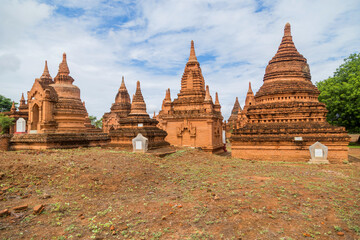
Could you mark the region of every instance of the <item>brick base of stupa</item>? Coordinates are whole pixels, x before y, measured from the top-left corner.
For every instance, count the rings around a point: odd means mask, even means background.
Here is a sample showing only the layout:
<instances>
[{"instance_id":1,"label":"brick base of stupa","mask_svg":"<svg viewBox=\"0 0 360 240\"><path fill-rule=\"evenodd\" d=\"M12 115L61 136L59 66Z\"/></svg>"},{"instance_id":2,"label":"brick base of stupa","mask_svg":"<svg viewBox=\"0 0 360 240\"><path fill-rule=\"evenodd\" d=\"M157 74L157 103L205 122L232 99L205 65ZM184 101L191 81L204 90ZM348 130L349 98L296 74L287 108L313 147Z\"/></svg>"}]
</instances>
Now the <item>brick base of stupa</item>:
<instances>
[{"instance_id":1,"label":"brick base of stupa","mask_svg":"<svg viewBox=\"0 0 360 240\"><path fill-rule=\"evenodd\" d=\"M155 126L158 122L156 120L145 117L138 116L119 120L119 123L123 126L117 129L110 130L108 134L110 139L110 141L107 147L112 147L121 149L132 150L132 139L136 137L140 133L148 139L148 149L155 149L170 146L170 145L165 139L167 133L163 130ZM141 124L143 126L138 126Z\"/></svg>"},{"instance_id":2,"label":"brick base of stupa","mask_svg":"<svg viewBox=\"0 0 360 240\"><path fill-rule=\"evenodd\" d=\"M308 162L311 157L309 147L313 144L318 141L328 147L328 159L330 163L341 163L348 160L348 151L349 137L343 128L331 126L327 123L312 124L307 124L285 125L277 124L273 125L259 124L251 124L241 129L237 129L231 138L231 151L232 157L249 160L272 161L301 162Z\"/></svg>"},{"instance_id":3,"label":"brick base of stupa","mask_svg":"<svg viewBox=\"0 0 360 240\"><path fill-rule=\"evenodd\" d=\"M93 133L62 133L40 134L25 134L13 135L10 141L10 150L29 150L52 149L63 149L85 147L100 147L105 146L109 141L109 136L105 133L101 133L95 132Z\"/></svg>"}]
</instances>

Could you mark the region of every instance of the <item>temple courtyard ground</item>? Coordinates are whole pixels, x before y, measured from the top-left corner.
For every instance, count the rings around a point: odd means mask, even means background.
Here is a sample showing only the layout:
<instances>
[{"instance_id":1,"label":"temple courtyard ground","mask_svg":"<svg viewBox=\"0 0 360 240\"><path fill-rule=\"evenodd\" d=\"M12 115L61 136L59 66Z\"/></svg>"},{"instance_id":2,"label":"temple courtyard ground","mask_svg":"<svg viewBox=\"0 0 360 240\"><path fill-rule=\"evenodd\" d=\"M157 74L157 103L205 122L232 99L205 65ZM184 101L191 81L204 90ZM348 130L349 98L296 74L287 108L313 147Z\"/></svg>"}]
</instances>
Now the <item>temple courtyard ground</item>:
<instances>
[{"instance_id":1,"label":"temple courtyard ground","mask_svg":"<svg viewBox=\"0 0 360 240\"><path fill-rule=\"evenodd\" d=\"M225 156L212 155L193 149L181 149L175 153L162 158L147 154L138 154L101 148L62 150L0 152L0 239L360 239L360 159L360 148L355 146L349 150L355 158L342 164L320 165L311 165L304 163L260 162L235 159Z\"/></svg>"}]
</instances>

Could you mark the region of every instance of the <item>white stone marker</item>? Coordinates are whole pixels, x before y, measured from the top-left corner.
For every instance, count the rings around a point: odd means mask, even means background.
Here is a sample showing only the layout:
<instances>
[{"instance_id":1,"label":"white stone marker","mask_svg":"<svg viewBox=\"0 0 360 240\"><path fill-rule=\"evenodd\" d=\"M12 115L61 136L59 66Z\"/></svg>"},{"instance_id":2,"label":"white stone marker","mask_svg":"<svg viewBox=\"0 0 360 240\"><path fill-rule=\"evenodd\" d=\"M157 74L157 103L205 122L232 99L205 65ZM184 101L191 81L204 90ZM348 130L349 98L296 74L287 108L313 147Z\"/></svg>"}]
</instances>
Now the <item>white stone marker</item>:
<instances>
[{"instance_id":1,"label":"white stone marker","mask_svg":"<svg viewBox=\"0 0 360 240\"><path fill-rule=\"evenodd\" d=\"M16 132L21 133L27 132L26 131L26 120L23 118L19 118L16 122Z\"/></svg>"},{"instance_id":2,"label":"white stone marker","mask_svg":"<svg viewBox=\"0 0 360 240\"><path fill-rule=\"evenodd\" d=\"M311 158L308 163L315 164L328 164L329 162L327 159L328 149L329 148L319 142L317 142L315 143L309 147Z\"/></svg>"},{"instance_id":3,"label":"white stone marker","mask_svg":"<svg viewBox=\"0 0 360 240\"><path fill-rule=\"evenodd\" d=\"M145 137L140 133L136 136L136 137L132 139L133 151L134 152L146 152L148 149L148 139Z\"/></svg>"}]
</instances>

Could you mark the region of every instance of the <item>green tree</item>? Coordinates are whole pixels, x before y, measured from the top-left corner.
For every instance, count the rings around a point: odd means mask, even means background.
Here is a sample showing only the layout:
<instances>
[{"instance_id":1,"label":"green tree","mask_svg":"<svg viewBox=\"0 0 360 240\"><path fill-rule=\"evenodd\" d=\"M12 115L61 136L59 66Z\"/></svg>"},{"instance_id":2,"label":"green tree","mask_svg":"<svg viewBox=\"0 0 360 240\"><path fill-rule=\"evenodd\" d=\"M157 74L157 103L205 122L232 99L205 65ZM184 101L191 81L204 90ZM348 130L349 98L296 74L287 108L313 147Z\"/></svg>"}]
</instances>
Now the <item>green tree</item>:
<instances>
[{"instance_id":1,"label":"green tree","mask_svg":"<svg viewBox=\"0 0 360 240\"><path fill-rule=\"evenodd\" d=\"M0 127L1 131L0 133L3 134L4 134L9 132L10 126L14 124L14 120L16 119L12 118L11 118L3 114L0 114Z\"/></svg>"},{"instance_id":2,"label":"green tree","mask_svg":"<svg viewBox=\"0 0 360 240\"><path fill-rule=\"evenodd\" d=\"M95 121L95 127L98 128L102 128L102 122L103 118L100 119Z\"/></svg>"},{"instance_id":3,"label":"green tree","mask_svg":"<svg viewBox=\"0 0 360 240\"><path fill-rule=\"evenodd\" d=\"M338 126L344 126L349 132L356 133L360 132L360 53L355 53L346 58L344 63L338 68L334 74L334 76L316 83L317 86L320 92L319 101L325 103L328 110L327 121Z\"/></svg>"},{"instance_id":4,"label":"green tree","mask_svg":"<svg viewBox=\"0 0 360 240\"><path fill-rule=\"evenodd\" d=\"M102 128L102 118L98 120L97 121L97 117L95 116L89 116L90 121L91 119L91 124L97 128Z\"/></svg>"},{"instance_id":5,"label":"green tree","mask_svg":"<svg viewBox=\"0 0 360 240\"><path fill-rule=\"evenodd\" d=\"M10 111L12 104L12 103L11 99L5 97L1 95L0 96L0 112L3 112Z\"/></svg>"}]
</instances>

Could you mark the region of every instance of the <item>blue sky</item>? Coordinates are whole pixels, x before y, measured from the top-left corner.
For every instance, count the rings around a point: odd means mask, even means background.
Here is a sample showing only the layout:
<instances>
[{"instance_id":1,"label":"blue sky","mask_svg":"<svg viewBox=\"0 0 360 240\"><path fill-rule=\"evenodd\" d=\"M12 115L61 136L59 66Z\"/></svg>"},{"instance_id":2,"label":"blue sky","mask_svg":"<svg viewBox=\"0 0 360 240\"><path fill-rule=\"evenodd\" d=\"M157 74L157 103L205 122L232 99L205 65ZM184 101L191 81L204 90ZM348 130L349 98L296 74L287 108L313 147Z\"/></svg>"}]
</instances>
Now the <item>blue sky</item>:
<instances>
[{"instance_id":1,"label":"blue sky","mask_svg":"<svg viewBox=\"0 0 360 240\"><path fill-rule=\"evenodd\" d=\"M167 88L171 88L171 96L173 100L179 91L181 78L189 53L190 41L194 39L197 56L206 82L214 99L216 90L219 94L223 116L228 119L236 96L243 107L249 80L255 93L261 86L266 65L276 52L281 40L285 23L291 22L293 39L299 52L306 57L310 66L313 82L325 79L330 76L349 54L360 51L360 2L356 0L339 1L331 0L267 0L263 1L257 0L228 1L220 0L181 0L113 1L103 0L0 0L2 6L0 10L0 79L1 83L0 94L18 101L22 93L30 90L35 78L41 77L44 61L48 60L50 74L55 78L63 51L67 53L70 74L75 80L74 84L81 88L81 97L86 104L89 114L100 118L104 113L109 111L121 82L121 77L125 75L125 80L130 96L135 92L136 81L140 80L143 94L147 105L147 110L150 115L159 111Z\"/></svg>"}]
</instances>

